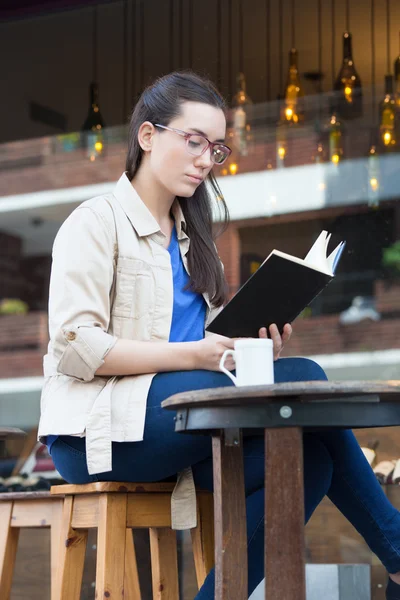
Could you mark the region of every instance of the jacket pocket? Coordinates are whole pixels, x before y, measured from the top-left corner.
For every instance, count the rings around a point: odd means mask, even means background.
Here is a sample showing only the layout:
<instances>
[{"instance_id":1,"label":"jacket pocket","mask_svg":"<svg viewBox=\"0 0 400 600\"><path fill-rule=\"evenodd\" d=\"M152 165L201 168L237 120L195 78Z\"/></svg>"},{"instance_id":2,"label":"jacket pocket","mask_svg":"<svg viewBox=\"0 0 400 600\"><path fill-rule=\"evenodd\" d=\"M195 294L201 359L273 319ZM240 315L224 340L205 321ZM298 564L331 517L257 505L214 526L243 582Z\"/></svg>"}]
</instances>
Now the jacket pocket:
<instances>
[{"instance_id":1,"label":"jacket pocket","mask_svg":"<svg viewBox=\"0 0 400 600\"><path fill-rule=\"evenodd\" d=\"M141 260L123 259L118 262L116 273L116 283L115 296L112 308L112 313L114 316L127 318L140 319L144 317L148 317L152 314L154 307L155 288L154 275L151 266Z\"/></svg>"}]
</instances>

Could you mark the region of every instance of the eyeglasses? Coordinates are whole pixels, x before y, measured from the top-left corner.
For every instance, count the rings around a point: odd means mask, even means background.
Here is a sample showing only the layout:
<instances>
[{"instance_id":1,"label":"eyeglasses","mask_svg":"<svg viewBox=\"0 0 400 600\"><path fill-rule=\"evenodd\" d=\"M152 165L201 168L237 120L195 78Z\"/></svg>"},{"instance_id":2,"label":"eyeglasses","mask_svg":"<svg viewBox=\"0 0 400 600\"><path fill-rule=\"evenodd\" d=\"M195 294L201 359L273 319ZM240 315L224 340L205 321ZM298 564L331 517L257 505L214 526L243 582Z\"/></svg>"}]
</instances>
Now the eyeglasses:
<instances>
[{"instance_id":1,"label":"eyeglasses","mask_svg":"<svg viewBox=\"0 0 400 600\"><path fill-rule=\"evenodd\" d=\"M228 146L217 142L212 142L202 135L201 134L189 133L178 129L172 128L158 124L154 124L154 126L166 130L171 131L185 138L186 142L186 146L188 153L194 156L201 156L211 147L211 159L214 164L221 165L227 160L232 151Z\"/></svg>"}]
</instances>

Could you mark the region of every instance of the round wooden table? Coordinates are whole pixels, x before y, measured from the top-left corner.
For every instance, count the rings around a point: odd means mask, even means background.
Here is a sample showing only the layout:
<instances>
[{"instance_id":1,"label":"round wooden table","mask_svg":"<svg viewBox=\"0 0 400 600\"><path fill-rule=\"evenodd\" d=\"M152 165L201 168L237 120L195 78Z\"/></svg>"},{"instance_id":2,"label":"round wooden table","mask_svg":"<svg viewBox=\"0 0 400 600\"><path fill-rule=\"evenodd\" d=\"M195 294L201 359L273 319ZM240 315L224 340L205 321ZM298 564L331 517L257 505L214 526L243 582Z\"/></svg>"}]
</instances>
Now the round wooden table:
<instances>
[{"instance_id":1,"label":"round wooden table","mask_svg":"<svg viewBox=\"0 0 400 600\"><path fill-rule=\"evenodd\" d=\"M249 434L265 434L265 597L269 600L305 600L304 502L299 500L304 497L302 436L303 430L342 428L361 428L400 425L400 381L354 382L336 382L322 381L288 383L263 386L217 388L176 394L162 402L163 408L176 411L176 432L212 435L214 481L215 537L215 600L247 600L247 544L242 442L242 436Z\"/></svg>"}]
</instances>

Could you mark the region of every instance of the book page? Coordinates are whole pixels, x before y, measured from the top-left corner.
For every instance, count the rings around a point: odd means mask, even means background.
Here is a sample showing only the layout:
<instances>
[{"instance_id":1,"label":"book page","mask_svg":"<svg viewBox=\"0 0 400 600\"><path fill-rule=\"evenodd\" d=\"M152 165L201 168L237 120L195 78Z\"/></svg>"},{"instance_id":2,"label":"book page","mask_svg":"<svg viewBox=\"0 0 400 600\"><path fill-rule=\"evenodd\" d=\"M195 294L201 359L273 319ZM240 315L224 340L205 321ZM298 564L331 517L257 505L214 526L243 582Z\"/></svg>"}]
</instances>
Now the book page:
<instances>
[{"instance_id":1,"label":"book page","mask_svg":"<svg viewBox=\"0 0 400 600\"><path fill-rule=\"evenodd\" d=\"M346 244L345 242L341 242L331 253L328 257L327 260L328 266L332 273L335 273L337 265L339 261L344 249Z\"/></svg>"},{"instance_id":2,"label":"book page","mask_svg":"<svg viewBox=\"0 0 400 600\"><path fill-rule=\"evenodd\" d=\"M320 234L315 242L309 251L304 259L305 263L322 272L326 273L331 274L330 266L327 261L327 249L331 234L329 234L324 229Z\"/></svg>"},{"instance_id":3,"label":"book page","mask_svg":"<svg viewBox=\"0 0 400 600\"><path fill-rule=\"evenodd\" d=\"M326 230L322 231L304 259L299 258L278 250L273 250L268 257L264 260L263 264L269 259L272 254L276 255L291 261L308 267L325 274L333 276L341 255L345 246L345 242L341 242L330 254L327 258L327 248L331 235Z\"/></svg>"},{"instance_id":4,"label":"book page","mask_svg":"<svg viewBox=\"0 0 400 600\"><path fill-rule=\"evenodd\" d=\"M266 260L273 254L281 257L285 259L290 261L295 262L304 266L326 274L331 275L330 271L329 270L317 268L319 267L317 266L309 263L302 259L277 250L273 250L273 251L268 257Z\"/></svg>"}]
</instances>

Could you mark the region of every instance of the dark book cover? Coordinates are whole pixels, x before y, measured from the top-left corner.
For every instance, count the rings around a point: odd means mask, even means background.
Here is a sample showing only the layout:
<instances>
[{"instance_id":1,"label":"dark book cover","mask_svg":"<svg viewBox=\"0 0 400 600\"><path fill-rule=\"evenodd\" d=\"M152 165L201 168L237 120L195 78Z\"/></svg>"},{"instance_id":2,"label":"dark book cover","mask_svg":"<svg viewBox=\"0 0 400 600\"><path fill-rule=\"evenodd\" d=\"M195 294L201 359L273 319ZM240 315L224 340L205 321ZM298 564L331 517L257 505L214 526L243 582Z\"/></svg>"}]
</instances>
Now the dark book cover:
<instances>
[{"instance_id":1,"label":"dark book cover","mask_svg":"<svg viewBox=\"0 0 400 600\"><path fill-rule=\"evenodd\" d=\"M230 337L258 337L259 329L275 323L281 332L285 324L293 322L296 318L327 285L334 277L307 266L275 254L271 255L239 290L207 328L207 331Z\"/></svg>"}]
</instances>

